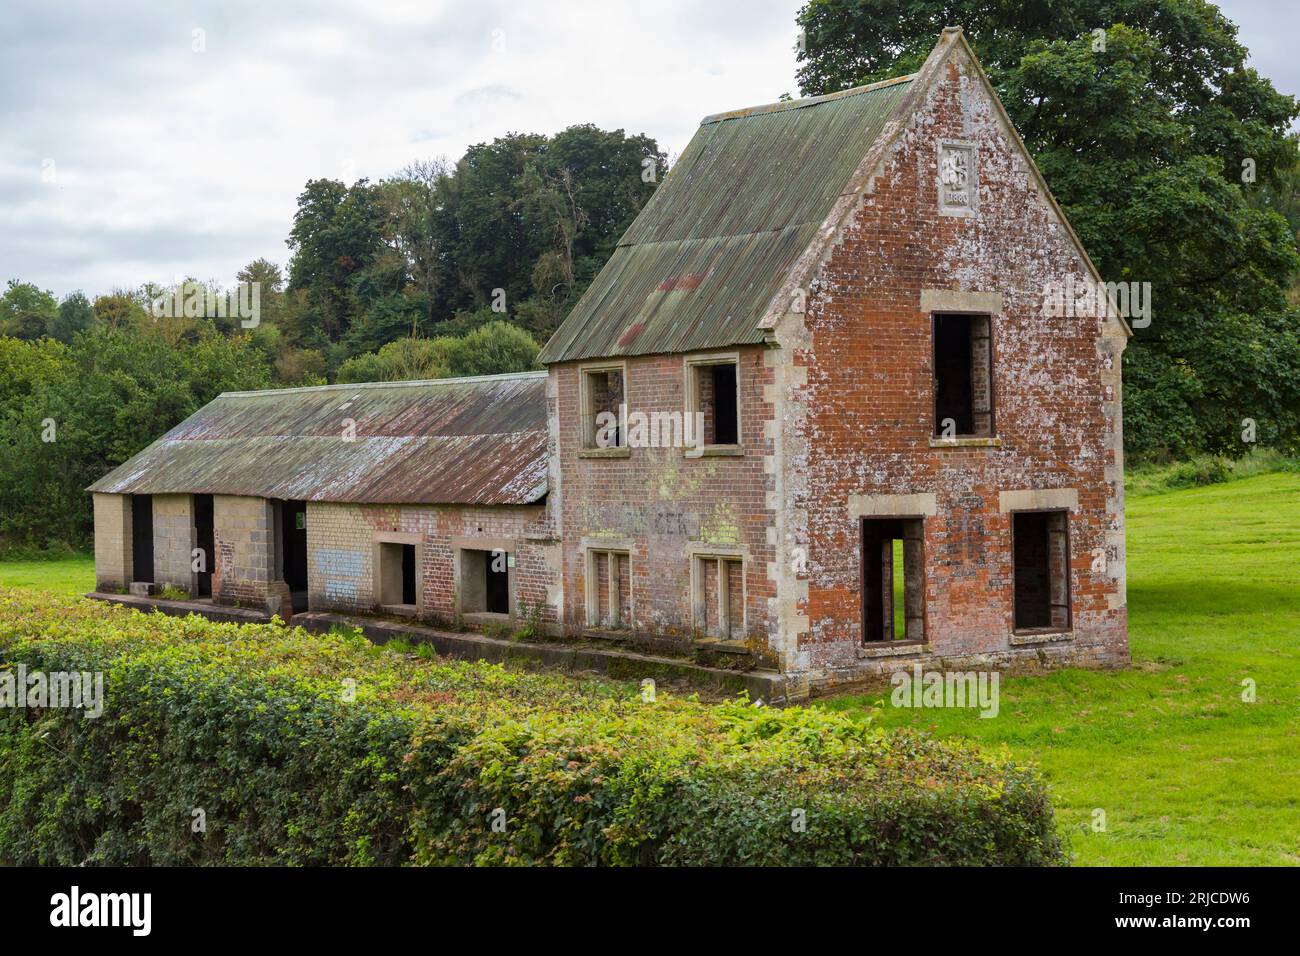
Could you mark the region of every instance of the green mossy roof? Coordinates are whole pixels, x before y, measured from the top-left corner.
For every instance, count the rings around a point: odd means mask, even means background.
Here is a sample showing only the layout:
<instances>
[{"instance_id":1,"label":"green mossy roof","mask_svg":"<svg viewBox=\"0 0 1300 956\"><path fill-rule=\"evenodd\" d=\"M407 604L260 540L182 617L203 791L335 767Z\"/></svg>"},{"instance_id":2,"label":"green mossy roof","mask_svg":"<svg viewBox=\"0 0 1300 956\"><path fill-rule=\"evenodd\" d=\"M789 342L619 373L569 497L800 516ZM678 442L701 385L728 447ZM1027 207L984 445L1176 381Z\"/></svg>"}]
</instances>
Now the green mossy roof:
<instances>
[{"instance_id":1,"label":"green mossy roof","mask_svg":"<svg viewBox=\"0 0 1300 956\"><path fill-rule=\"evenodd\" d=\"M797 259L806 250L911 83L911 76L842 92L707 117L672 170L623 237L610 260L543 350L545 363L614 356L677 353L764 341L758 324Z\"/></svg>"}]
</instances>

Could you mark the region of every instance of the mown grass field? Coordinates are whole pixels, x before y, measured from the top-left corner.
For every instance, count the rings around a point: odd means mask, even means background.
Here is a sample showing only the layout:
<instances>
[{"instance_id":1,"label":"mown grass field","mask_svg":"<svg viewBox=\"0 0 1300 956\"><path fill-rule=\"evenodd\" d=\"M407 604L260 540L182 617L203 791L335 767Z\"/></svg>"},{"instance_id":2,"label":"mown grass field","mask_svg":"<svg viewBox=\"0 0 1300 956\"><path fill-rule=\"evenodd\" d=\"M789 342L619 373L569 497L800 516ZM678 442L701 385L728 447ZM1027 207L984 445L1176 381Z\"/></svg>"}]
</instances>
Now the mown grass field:
<instances>
[{"instance_id":1,"label":"mown grass field","mask_svg":"<svg viewBox=\"0 0 1300 956\"><path fill-rule=\"evenodd\" d=\"M1130 629L1134 667L1122 672L1061 671L1044 677L1009 678L1002 682L1000 716L981 720L974 711L892 709L884 693L833 698L817 705L863 716L875 708L880 724L923 726L942 736L964 735L1039 763L1051 784L1059 820L1079 865L1300 865L1300 474L1265 474L1202 488L1131 497L1128 504ZM78 559L0 563L0 586L32 586L68 594L92 589L93 561ZM1255 683L1255 703L1241 699L1247 678ZM1093 830L1094 811L1105 812L1105 832Z\"/></svg>"},{"instance_id":2,"label":"mown grass field","mask_svg":"<svg viewBox=\"0 0 1300 956\"><path fill-rule=\"evenodd\" d=\"M79 555L74 557L46 560L0 561L0 587L29 587L61 595L83 594L94 589L95 580L93 555Z\"/></svg>"}]
</instances>

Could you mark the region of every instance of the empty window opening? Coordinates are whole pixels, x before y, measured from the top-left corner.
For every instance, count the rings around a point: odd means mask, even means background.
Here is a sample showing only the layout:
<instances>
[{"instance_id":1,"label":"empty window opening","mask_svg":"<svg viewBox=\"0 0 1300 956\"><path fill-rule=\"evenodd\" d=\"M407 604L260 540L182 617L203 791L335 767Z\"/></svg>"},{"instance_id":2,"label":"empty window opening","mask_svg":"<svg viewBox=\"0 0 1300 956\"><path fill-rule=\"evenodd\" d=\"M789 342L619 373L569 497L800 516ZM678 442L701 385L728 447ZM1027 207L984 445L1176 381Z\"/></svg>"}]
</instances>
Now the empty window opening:
<instances>
[{"instance_id":1,"label":"empty window opening","mask_svg":"<svg viewBox=\"0 0 1300 956\"><path fill-rule=\"evenodd\" d=\"M308 553L306 527L306 502L290 500L274 500L272 504L275 517L275 570L277 579L284 581L291 593L302 595L301 606L305 607L305 598L308 585ZM300 606L299 601L294 601L294 607Z\"/></svg>"},{"instance_id":2,"label":"empty window opening","mask_svg":"<svg viewBox=\"0 0 1300 956\"><path fill-rule=\"evenodd\" d=\"M863 642L924 641L924 598L923 521L918 518L864 518L862 522L862 548Z\"/></svg>"},{"instance_id":3,"label":"empty window opening","mask_svg":"<svg viewBox=\"0 0 1300 956\"><path fill-rule=\"evenodd\" d=\"M196 592L198 597L212 597L212 573L215 543L213 511L213 495L198 494L193 496L193 509L196 537L196 546L200 551L202 562L199 566L203 569L196 573Z\"/></svg>"},{"instance_id":4,"label":"empty window opening","mask_svg":"<svg viewBox=\"0 0 1300 956\"><path fill-rule=\"evenodd\" d=\"M939 437L992 437L993 431L990 318L986 315L935 315L934 320L933 364L934 369L935 435Z\"/></svg>"},{"instance_id":5,"label":"empty window opening","mask_svg":"<svg viewBox=\"0 0 1300 956\"><path fill-rule=\"evenodd\" d=\"M1068 513L1064 511L1014 513L1012 526L1014 578L1014 629L1018 631L1049 630L1069 630L1070 624Z\"/></svg>"},{"instance_id":6,"label":"empty window opening","mask_svg":"<svg viewBox=\"0 0 1300 956\"><path fill-rule=\"evenodd\" d=\"M587 615L589 626L600 628L622 628L631 626L631 588L630 557L627 552L595 550L589 552L589 565Z\"/></svg>"},{"instance_id":7,"label":"empty window opening","mask_svg":"<svg viewBox=\"0 0 1300 956\"><path fill-rule=\"evenodd\" d=\"M131 578L133 582L155 583L154 562L153 520L152 495L132 495L132 571Z\"/></svg>"},{"instance_id":8,"label":"empty window opening","mask_svg":"<svg viewBox=\"0 0 1300 956\"><path fill-rule=\"evenodd\" d=\"M622 369L602 369L583 371L584 421L584 448L606 448L625 447L626 443L620 407L625 404L624 378Z\"/></svg>"},{"instance_id":9,"label":"empty window opening","mask_svg":"<svg viewBox=\"0 0 1300 956\"><path fill-rule=\"evenodd\" d=\"M394 608L413 613L417 605L417 549L415 545L398 542L381 542L379 546L380 569L379 576L380 604L386 607Z\"/></svg>"},{"instance_id":10,"label":"empty window opening","mask_svg":"<svg viewBox=\"0 0 1300 956\"><path fill-rule=\"evenodd\" d=\"M688 411L698 414L702 419L702 444L706 446L733 446L739 444L739 415L737 363L733 361L692 364L692 387L694 393ZM693 419L691 428L695 428L697 419Z\"/></svg>"},{"instance_id":11,"label":"empty window opening","mask_svg":"<svg viewBox=\"0 0 1300 956\"><path fill-rule=\"evenodd\" d=\"M510 614L510 555L502 550L477 550L467 549L462 551L461 610L467 613L487 613L505 615Z\"/></svg>"},{"instance_id":12,"label":"empty window opening","mask_svg":"<svg viewBox=\"0 0 1300 956\"><path fill-rule=\"evenodd\" d=\"M743 563L737 556L696 556L693 576L695 591L694 605L695 629L701 636L726 640L744 640L744 590Z\"/></svg>"}]
</instances>

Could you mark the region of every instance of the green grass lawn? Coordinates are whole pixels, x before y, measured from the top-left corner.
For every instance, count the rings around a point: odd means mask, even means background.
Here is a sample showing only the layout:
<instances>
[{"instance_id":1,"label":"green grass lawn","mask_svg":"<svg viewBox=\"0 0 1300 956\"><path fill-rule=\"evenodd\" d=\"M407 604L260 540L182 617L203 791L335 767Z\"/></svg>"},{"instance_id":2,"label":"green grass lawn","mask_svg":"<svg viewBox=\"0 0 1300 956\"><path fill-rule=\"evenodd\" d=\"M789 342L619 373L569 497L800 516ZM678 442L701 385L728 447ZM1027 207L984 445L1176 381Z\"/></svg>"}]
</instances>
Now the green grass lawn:
<instances>
[{"instance_id":1,"label":"green grass lawn","mask_svg":"<svg viewBox=\"0 0 1300 956\"><path fill-rule=\"evenodd\" d=\"M95 580L93 555L78 555L73 557L56 559L0 562L0 587L32 587L60 595L78 595L94 590Z\"/></svg>"},{"instance_id":2,"label":"green grass lawn","mask_svg":"<svg viewBox=\"0 0 1300 956\"><path fill-rule=\"evenodd\" d=\"M974 711L894 709L883 693L832 698L817 705L862 715L879 703L878 720L885 725L914 724L944 735L964 735L1039 763L1050 781L1059 818L1079 864L1232 865L1300 864L1300 473L1267 474L1202 488L1131 497L1128 506L1130 632L1134 667L1120 672L1065 670L1047 676L1004 679L999 717L979 720ZM42 587L59 593L81 593L93 587L93 560L84 558L0 564L0 585ZM1257 702L1242 702L1243 679L1255 681ZM1092 830L1093 810L1105 811L1106 832Z\"/></svg>"},{"instance_id":3,"label":"green grass lawn","mask_svg":"<svg viewBox=\"0 0 1300 956\"><path fill-rule=\"evenodd\" d=\"M893 709L885 693L829 699L819 705L858 714L877 704L881 725L920 725L942 735L964 735L1039 763L1051 783L1058 816L1078 863L1102 865L1294 865L1300 863L1300 474L1272 474L1196 489L1132 498L1128 504L1128 595L1133 669L1116 672L1065 670L1047 676L1003 679L1000 716L981 720L974 711ZM1242 702L1243 679L1255 681L1257 702ZM1105 833L1092 830L1093 810L1105 811Z\"/></svg>"}]
</instances>

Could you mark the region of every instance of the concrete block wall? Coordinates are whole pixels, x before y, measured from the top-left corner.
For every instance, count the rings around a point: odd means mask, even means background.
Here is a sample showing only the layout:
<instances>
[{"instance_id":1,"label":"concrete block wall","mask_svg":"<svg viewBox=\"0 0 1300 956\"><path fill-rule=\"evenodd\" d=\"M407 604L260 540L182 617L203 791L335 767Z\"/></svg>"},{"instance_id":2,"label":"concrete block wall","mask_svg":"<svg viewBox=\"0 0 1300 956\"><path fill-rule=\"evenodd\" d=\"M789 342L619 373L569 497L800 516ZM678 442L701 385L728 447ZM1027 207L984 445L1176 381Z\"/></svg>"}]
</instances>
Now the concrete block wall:
<instances>
[{"instance_id":1,"label":"concrete block wall","mask_svg":"<svg viewBox=\"0 0 1300 956\"><path fill-rule=\"evenodd\" d=\"M213 501L214 546L212 590L215 603L264 608L270 596L287 600L287 589L282 581L275 581L273 565L275 540L274 508L268 499L239 496L215 495Z\"/></svg>"},{"instance_id":2,"label":"concrete block wall","mask_svg":"<svg viewBox=\"0 0 1300 956\"><path fill-rule=\"evenodd\" d=\"M783 449L782 547L807 553L807 568L786 583L785 665L820 685L856 680L921 660L940 666L1034 662L1116 665L1128 661L1124 591L1122 454L1118 371L1125 335L1114 319L1044 317L1041 298L1048 282L1089 276L1083 262L970 63L957 51L891 151L881 157L867 195L833 243L811 285L806 314L787 314L778 327L777 373ZM892 513L924 516L926 648L886 654L862 647L859 519L873 503L891 503ZM1004 495L1040 493L1068 504L1073 630L1027 639L1013 633L1011 514ZM991 312L996 441L935 444L933 415L932 313L944 311ZM938 153L944 139L976 144L978 211L966 217L939 214Z\"/></svg>"},{"instance_id":3,"label":"concrete block wall","mask_svg":"<svg viewBox=\"0 0 1300 956\"><path fill-rule=\"evenodd\" d=\"M132 499L127 495L95 493L93 498L96 590L111 592L125 591L131 581L132 549Z\"/></svg>"},{"instance_id":4,"label":"concrete block wall","mask_svg":"<svg viewBox=\"0 0 1300 956\"><path fill-rule=\"evenodd\" d=\"M307 515L309 609L314 610L331 610L343 612L368 612L373 610L378 602L372 553L374 538L371 526L367 522L361 506L340 504L308 502Z\"/></svg>"},{"instance_id":5,"label":"concrete block wall","mask_svg":"<svg viewBox=\"0 0 1300 956\"><path fill-rule=\"evenodd\" d=\"M513 557L511 606L520 617L540 604L540 620L554 630L560 616L559 545L552 537L544 506L364 505L309 502L307 512L309 605L312 610L371 612L381 601L377 590L376 545L386 540L417 545L417 583L420 617L431 624L449 625L457 618L460 585L457 558L460 549L489 550L500 547Z\"/></svg>"},{"instance_id":6,"label":"concrete block wall","mask_svg":"<svg viewBox=\"0 0 1300 956\"><path fill-rule=\"evenodd\" d=\"M197 576L193 571L193 550L197 545L197 533L195 529L191 495L185 494L153 495L153 538L155 581L159 587L170 586L194 596L197 589Z\"/></svg>"}]
</instances>

